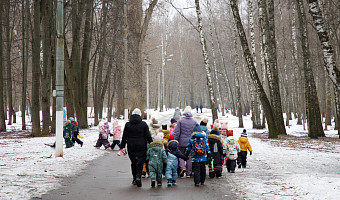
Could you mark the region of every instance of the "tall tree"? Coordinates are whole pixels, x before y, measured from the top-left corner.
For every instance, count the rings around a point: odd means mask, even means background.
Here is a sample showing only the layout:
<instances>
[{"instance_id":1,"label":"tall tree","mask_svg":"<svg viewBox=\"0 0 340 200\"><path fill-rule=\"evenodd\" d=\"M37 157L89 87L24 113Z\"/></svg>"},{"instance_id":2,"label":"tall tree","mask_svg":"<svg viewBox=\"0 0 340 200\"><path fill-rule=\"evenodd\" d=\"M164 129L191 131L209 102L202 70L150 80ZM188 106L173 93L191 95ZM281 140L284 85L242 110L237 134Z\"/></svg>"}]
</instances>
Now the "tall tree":
<instances>
[{"instance_id":1,"label":"tall tree","mask_svg":"<svg viewBox=\"0 0 340 200\"><path fill-rule=\"evenodd\" d=\"M34 5L34 13L33 20L34 28L33 26L32 48L32 106L31 110L32 116L32 136L41 136L40 119L40 8L41 0L34 0L33 7Z\"/></svg>"},{"instance_id":2,"label":"tall tree","mask_svg":"<svg viewBox=\"0 0 340 200\"><path fill-rule=\"evenodd\" d=\"M3 26L0 26L0 132L4 132L6 131L5 116L4 102L3 87L3 68L4 70L3 63L3 41L2 37L3 33ZM0 0L0 22L2 25L3 19L2 21L3 15L3 0Z\"/></svg>"},{"instance_id":3,"label":"tall tree","mask_svg":"<svg viewBox=\"0 0 340 200\"><path fill-rule=\"evenodd\" d=\"M7 90L8 96L7 94L8 100L8 125L12 125L12 118L15 113L13 113L13 103L12 94L13 90L12 85L12 77L11 51L11 45L12 41L11 36L10 14L11 10L11 2L9 1L5 3L4 11L5 9L6 11L5 19L4 21L6 44L6 57L7 71L6 69L7 75L6 79L7 81Z\"/></svg>"},{"instance_id":4,"label":"tall tree","mask_svg":"<svg viewBox=\"0 0 340 200\"><path fill-rule=\"evenodd\" d=\"M269 0L269 5L267 9L267 5L266 0L258 0L259 14L261 30L263 32L262 36L264 37L262 40L264 49L265 59L267 66L268 74L267 72L268 78L268 83L271 103L274 113L274 118L279 134L286 134L283 118L282 110L280 93L279 84L277 61L276 43L275 34L274 9L274 4L273 0Z\"/></svg>"},{"instance_id":5,"label":"tall tree","mask_svg":"<svg viewBox=\"0 0 340 200\"><path fill-rule=\"evenodd\" d=\"M318 138L318 136L324 136L323 128L321 122L321 117L318 98L311 64L310 59L310 50L308 38L308 32L307 28L306 17L304 9L304 5L302 0L296 0L296 5L298 16L300 28L300 32L301 42L303 54L303 64L304 72L305 86L306 108L306 114L307 118L308 132L309 137L314 138Z\"/></svg>"},{"instance_id":6,"label":"tall tree","mask_svg":"<svg viewBox=\"0 0 340 200\"><path fill-rule=\"evenodd\" d=\"M245 58L247 63L247 67L252 79L257 92L259 95L267 120L269 133L269 137L272 138L276 138L278 137L278 133L274 119L273 111L266 94L264 90L255 68L253 58L250 52L246 36L241 20L239 13L238 5L238 1L236 0L230 0L230 4L233 14L235 22L237 27L238 33L241 43L244 55Z\"/></svg>"},{"instance_id":7,"label":"tall tree","mask_svg":"<svg viewBox=\"0 0 340 200\"><path fill-rule=\"evenodd\" d=\"M199 0L195 0L196 10L197 17L198 23L198 27L200 38L200 42L202 47L202 51L204 59L205 68L207 77L207 84L209 93L211 109L212 111L212 115L213 121L216 119L218 119L217 111L216 107L217 108L216 100L213 88L211 74L211 69L210 67L208 54L205 36L204 36L202 19L200 7Z\"/></svg>"},{"instance_id":8,"label":"tall tree","mask_svg":"<svg viewBox=\"0 0 340 200\"><path fill-rule=\"evenodd\" d=\"M52 40L51 42L52 33L53 17L53 1L41 0L41 16L43 33L42 36L43 63L41 74L41 83L43 86L41 89L41 100L43 124L42 129L42 135L48 135L50 131L51 120L50 119L51 115L50 110L51 83L52 63L51 54L52 56Z\"/></svg>"}]
</instances>

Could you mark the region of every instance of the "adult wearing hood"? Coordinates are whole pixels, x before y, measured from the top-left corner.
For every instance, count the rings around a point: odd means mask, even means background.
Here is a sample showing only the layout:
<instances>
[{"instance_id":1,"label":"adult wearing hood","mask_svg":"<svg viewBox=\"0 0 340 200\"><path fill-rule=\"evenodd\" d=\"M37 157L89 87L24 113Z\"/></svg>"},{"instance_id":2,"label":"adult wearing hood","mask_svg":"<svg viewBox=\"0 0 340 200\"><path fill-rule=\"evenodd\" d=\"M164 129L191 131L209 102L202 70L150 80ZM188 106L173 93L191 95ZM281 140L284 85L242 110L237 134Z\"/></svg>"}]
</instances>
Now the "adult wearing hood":
<instances>
[{"instance_id":1,"label":"adult wearing hood","mask_svg":"<svg viewBox=\"0 0 340 200\"><path fill-rule=\"evenodd\" d=\"M191 112L191 107L187 106L184 111L183 116L183 118L179 120L175 128L174 136L174 140L177 140L179 143L179 149L184 155L187 146L191 137L192 132L193 134L193 127L195 126L196 122L193 118L193 116ZM186 163L183 159L179 159L179 163L180 171L181 171L180 175L182 178L185 172L186 172L187 177L190 177L192 170L192 159L191 154L188 159Z\"/></svg>"},{"instance_id":2,"label":"adult wearing hood","mask_svg":"<svg viewBox=\"0 0 340 200\"><path fill-rule=\"evenodd\" d=\"M180 120L181 116L182 115L180 110L179 107L176 107L175 112L173 116L174 119L178 122Z\"/></svg>"},{"instance_id":3,"label":"adult wearing hood","mask_svg":"<svg viewBox=\"0 0 340 200\"><path fill-rule=\"evenodd\" d=\"M130 159L131 163L131 168L132 172L133 180L132 184L136 185L141 188L142 184L141 179L143 164L146 160L147 147L147 143L151 143L152 139L150 134L148 125L141 119L141 113L140 109L136 108L133 112L129 120L125 125L122 138L121 145L120 149L123 150L127 144L128 155Z\"/></svg>"}]
</instances>

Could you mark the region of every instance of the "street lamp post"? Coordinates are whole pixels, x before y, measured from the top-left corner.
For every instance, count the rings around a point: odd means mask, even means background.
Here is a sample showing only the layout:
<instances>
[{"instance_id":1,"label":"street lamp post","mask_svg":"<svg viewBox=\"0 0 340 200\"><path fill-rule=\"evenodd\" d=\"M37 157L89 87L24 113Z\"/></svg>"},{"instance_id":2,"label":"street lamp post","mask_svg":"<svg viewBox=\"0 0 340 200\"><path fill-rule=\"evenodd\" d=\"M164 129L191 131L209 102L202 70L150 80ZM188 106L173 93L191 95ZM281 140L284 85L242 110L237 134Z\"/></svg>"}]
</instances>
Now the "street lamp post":
<instances>
[{"instance_id":1,"label":"street lamp post","mask_svg":"<svg viewBox=\"0 0 340 200\"><path fill-rule=\"evenodd\" d=\"M146 109L147 115L147 121L149 121L149 66L151 65L151 61L148 56L148 55L150 52L160 48L161 47L163 46L161 45L156 46L154 49L152 49L150 50L145 53L146 55L145 62L146 60L146 75L147 89L146 94L147 92L147 111Z\"/></svg>"},{"instance_id":2,"label":"street lamp post","mask_svg":"<svg viewBox=\"0 0 340 200\"><path fill-rule=\"evenodd\" d=\"M162 66L161 70L162 80L162 92L161 96L162 96L161 100L160 111L164 111L165 107L164 103L165 93L165 81L164 70L166 63L166 61L170 61L172 60L171 57L173 57L173 54L171 54L168 56L166 56L166 51L162 53Z\"/></svg>"}]
</instances>

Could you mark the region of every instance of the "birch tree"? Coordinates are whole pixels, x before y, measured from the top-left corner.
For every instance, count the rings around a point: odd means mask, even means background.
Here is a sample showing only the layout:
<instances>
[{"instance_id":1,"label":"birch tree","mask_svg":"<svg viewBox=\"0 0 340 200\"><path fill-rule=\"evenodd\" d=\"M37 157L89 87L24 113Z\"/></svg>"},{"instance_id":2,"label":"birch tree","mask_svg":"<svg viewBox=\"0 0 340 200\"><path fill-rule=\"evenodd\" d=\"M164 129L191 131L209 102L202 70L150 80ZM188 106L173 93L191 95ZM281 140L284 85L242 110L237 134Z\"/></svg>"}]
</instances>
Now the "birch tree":
<instances>
[{"instance_id":1,"label":"birch tree","mask_svg":"<svg viewBox=\"0 0 340 200\"><path fill-rule=\"evenodd\" d=\"M238 33L241 43L245 59L246 59L247 67L252 79L257 92L259 95L267 120L269 133L269 137L272 138L277 138L278 136L278 132L274 119L273 111L266 94L264 90L255 68L253 58L250 52L246 36L241 20L239 13L238 4L237 0L230 0L230 4L233 14L235 22L237 27Z\"/></svg>"},{"instance_id":2,"label":"birch tree","mask_svg":"<svg viewBox=\"0 0 340 200\"><path fill-rule=\"evenodd\" d=\"M320 136L324 136L324 133L321 122L321 116L319 106L318 96L317 95L315 82L310 60L310 50L308 38L307 26L305 13L304 9L304 5L302 0L296 0L296 5L298 16L300 28L300 32L301 42L303 54L303 60L304 76L305 86L306 108L307 123L308 129L308 133L309 137L313 138L317 138Z\"/></svg>"},{"instance_id":3,"label":"birch tree","mask_svg":"<svg viewBox=\"0 0 340 200\"><path fill-rule=\"evenodd\" d=\"M199 0L195 0L196 10L197 17L198 23L198 27L200 38L200 42L202 47L202 51L203 55L207 78L207 83L209 94L213 121L216 119L218 119L217 111L216 107L217 108L216 100L213 88L211 74L211 69L209 64L209 60L207 48L206 41L203 30L203 26L201 12L200 7Z\"/></svg>"}]
</instances>

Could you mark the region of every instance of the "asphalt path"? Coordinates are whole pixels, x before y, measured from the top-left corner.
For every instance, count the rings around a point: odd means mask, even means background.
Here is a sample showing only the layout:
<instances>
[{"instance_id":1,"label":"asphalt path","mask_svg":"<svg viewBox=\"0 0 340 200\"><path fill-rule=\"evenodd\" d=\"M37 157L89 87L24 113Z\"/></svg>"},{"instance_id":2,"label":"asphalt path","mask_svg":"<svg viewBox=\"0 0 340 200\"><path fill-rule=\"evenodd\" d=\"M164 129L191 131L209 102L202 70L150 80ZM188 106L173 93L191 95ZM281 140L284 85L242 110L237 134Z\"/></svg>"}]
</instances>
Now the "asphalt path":
<instances>
[{"instance_id":1,"label":"asphalt path","mask_svg":"<svg viewBox=\"0 0 340 200\"><path fill-rule=\"evenodd\" d=\"M237 199L237 197L231 190L231 183L229 183L225 177L227 175L232 175L226 173L224 168L223 176L218 179L210 179L207 175L205 185L197 187L194 186L193 177L189 178L178 178L176 186L167 187L166 180L167 179L163 178L163 186L152 188L150 178L142 178L142 187L139 188L131 184L132 179L129 156L117 156L118 151L108 151L105 155L90 162L85 169L73 177L66 178L62 180L62 185L60 188L53 190L39 198L45 200L83 200L124 199L146 199L150 200L157 199L185 200L194 199L198 200L207 199ZM161 121L165 122L163 118Z\"/></svg>"}]
</instances>

